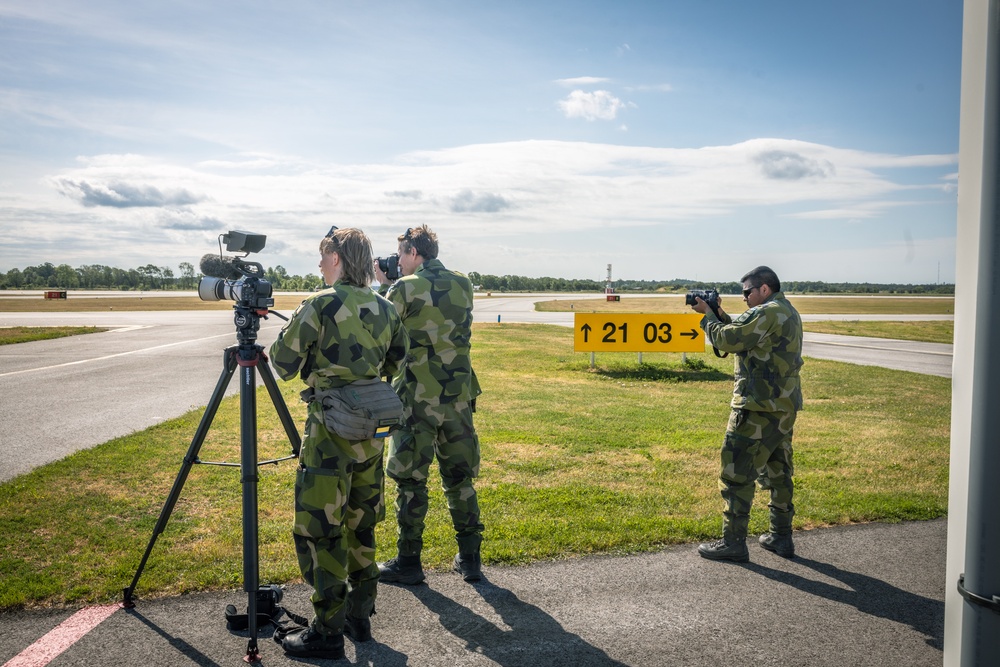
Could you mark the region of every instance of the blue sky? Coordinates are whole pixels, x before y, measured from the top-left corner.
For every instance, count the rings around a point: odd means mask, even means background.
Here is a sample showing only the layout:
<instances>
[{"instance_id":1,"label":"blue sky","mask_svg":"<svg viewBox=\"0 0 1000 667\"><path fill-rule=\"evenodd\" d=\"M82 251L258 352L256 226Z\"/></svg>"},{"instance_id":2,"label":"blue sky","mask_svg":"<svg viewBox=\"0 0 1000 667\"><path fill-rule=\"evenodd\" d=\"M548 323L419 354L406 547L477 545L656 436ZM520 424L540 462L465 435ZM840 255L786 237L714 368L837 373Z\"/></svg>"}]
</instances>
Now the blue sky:
<instances>
[{"instance_id":1,"label":"blue sky","mask_svg":"<svg viewBox=\"0 0 1000 667\"><path fill-rule=\"evenodd\" d=\"M465 272L602 279L610 262L615 278L733 280L755 265L768 264L785 280L924 283L954 282L962 3L958 0L564 2L560 1L200 1L0 0L0 271L41 263L177 266L218 248L218 234L240 228L269 236L256 261L297 274L318 273L318 241L331 224L362 227L380 256L394 251L396 237L408 227L425 223L438 232L444 264Z\"/></svg>"}]
</instances>

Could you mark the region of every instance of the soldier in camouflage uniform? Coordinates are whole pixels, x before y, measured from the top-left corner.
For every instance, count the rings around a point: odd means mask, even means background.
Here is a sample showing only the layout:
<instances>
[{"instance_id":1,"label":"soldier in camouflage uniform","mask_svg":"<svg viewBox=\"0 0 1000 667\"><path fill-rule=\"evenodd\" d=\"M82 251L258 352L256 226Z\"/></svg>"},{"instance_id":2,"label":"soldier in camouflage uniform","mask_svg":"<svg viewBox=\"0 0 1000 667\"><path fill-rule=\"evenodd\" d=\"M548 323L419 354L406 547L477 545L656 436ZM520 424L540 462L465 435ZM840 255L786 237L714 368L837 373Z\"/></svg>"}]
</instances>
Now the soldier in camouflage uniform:
<instances>
[{"instance_id":1,"label":"soldier in camouflage uniform","mask_svg":"<svg viewBox=\"0 0 1000 667\"><path fill-rule=\"evenodd\" d=\"M349 441L326 429L321 401L312 400L309 404L295 487L294 543L303 578L316 590L311 598L315 613L308 629L285 636L281 643L286 652L295 656L343 658L343 632L360 642L371 638L370 621L377 592L378 570L375 560L375 525L384 519L383 439ZM371 243L361 230L333 228L320 244L322 277L330 287L303 300L270 349L270 360L278 375L286 380L299 376L312 390L321 391L343 386L357 380L395 375L404 364L409 341L395 308L370 288L373 279Z\"/></svg>"},{"instance_id":2,"label":"soldier in camouflage uniform","mask_svg":"<svg viewBox=\"0 0 1000 667\"><path fill-rule=\"evenodd\" d=\"M750 560L746 542L750 509L754 498L755 480L770 491L769 532L758 538L761 546L784 557L793 558L792 519L794 514L793 491L792 435L797 412L802 406L799 373L802 362L802 324L798 313L781 292L780 281L770 268L761 265L742 277L743 297L750 309L734 320L720 308L717 315L700 297L692 308L705 316L700 323L709 341L719 350L735 354L735 383L731 414L721 454L720 492L724 501L722 539L698 546L699 555L709 559L745 562Z\"/></svg>"},{"instance_id":3,"label":"soldier in camouflage uniform","mask_svg":"<svg viewBox=\"0 0 1000 667\"><path fill-rule=\"evenodd\" d=\"M410 229L398 239L399 264L402 277L389 287L385 296L396 306L410 337L410 352L405 370L394 379L393 385L404 404L404 425L390 437L386 473L398 483L396 510L399 528L397 557L379 565L382 581L416 585L425 579L420 559L425 516L428 508L427 472L436 457L439 467L444 491L459 546L452 566L469 582L481 579L480 547L483 531L474 480L480 469L480 445L473 423L474 402L480 391L471 363L470 346L473 301L472 285L465 275L448 270L438 258L437 236L425 226ZM376 275L384 286L391 282L377 266Z\"/></svg>"}]
</instances>

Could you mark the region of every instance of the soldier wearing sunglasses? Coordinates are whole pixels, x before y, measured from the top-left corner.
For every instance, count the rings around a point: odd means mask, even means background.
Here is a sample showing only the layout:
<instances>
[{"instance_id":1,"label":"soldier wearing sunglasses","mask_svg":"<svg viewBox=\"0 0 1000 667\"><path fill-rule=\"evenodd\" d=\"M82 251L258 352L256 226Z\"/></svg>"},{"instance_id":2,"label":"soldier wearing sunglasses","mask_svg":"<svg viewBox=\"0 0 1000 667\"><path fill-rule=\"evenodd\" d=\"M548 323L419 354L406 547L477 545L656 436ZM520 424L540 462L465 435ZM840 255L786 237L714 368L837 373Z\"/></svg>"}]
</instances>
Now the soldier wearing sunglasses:
<instances>
[{"instance_id":1,"label":"soldier wearing sunglasses","mask_svg":"<svg viewBox=\"0 0 1000 667\"><path fill-rule=\"evenodd\" d=\"M474 482L480 467L480 445L473 423L474 404L480 390L470 359L473 291L468 277L447 269L438 258L438 237L425 225L408 230L397 239L401 277L386 290L386 298L394 304L410 337L410 350L405 368L394 378L393 385L404 404L403 425L390 436L386 474L397 482L396 514L399 528L396 557L379 565L381 582L416 585L425 579L421 563L422 537L428 505L427 475L436 458L459 549L452 566L470 583L481 579L480 547L483 530ZM384 287L392 283L376 263L376 277Z\"/></svg>"},{"instance_id":2,"label":"soldier wearing sunglasses","mask_svg":"<svg viewBox=\"0 0 1000 667\"><path fill-rule=\"evenodd\" d=\"M793 491L792 435L797 412L802 406L799 372L801 366L802 326L799 314L782 293L779 278L769 267L759 266L741 278L743 298L749 309L734 320L720 307L717 316L705 301L697 297L692 309L704 315L701 324L708 340L720 351L733 353L735 357L735 384L730 416L721 454L720 492L724 501L722 539L698 546L699 555L708 559L747 562L749 557L746 541L750 511L755 491L755 481L770 492L769 531L758 538L761 547L787 558L793 557L792 520L794 514Z\"/></svg>"}]
</instances>

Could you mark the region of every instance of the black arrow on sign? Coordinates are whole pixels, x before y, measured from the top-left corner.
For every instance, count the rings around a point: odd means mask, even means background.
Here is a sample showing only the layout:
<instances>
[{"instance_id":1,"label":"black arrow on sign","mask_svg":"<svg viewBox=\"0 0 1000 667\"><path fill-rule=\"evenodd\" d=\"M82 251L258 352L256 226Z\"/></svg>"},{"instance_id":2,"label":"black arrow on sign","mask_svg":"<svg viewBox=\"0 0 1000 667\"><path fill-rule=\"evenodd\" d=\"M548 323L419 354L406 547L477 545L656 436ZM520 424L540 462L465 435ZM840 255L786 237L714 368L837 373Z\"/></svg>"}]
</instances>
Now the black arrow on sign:
<instances>
[{"instance_id":1,"label":"black arrow on sign","mask_svg":"<svg viewBox=\"0 0 1000 667\"><path fill-rule=\"evenodd\" d=\"M584 338L584 342L587 343L588 341L589 333L591 330L591 326L588 324L584 324L581 328L582 333L583 331Z\"/></svg>"},{"instance_id":2,"label":"black arrow on sign","mask_svg":"<svg viewBox=\"0 0 1000 667\"><path fill-rule=\"evenodd\" d=\"M684 336L690 337L693 340L697 339L698 335L698 331L694 329L693 329L688 333L689 332L684 332L679 335Z\"/></svg>"}]
</instances>

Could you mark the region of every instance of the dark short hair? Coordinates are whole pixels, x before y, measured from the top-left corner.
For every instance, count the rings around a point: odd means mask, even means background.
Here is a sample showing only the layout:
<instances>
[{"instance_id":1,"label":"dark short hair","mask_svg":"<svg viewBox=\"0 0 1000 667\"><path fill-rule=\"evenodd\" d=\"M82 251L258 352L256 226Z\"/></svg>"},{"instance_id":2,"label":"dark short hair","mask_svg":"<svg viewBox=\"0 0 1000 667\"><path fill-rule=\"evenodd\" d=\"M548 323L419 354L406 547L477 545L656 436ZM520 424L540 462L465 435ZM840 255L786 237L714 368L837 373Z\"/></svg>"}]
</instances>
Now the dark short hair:
<instances>
[{"instance_id":1,"label":"dark short hair","mask_svg":"<svg viewBox=\"0 0 1000 667\"><path fill-rule=\"evenodd\" d=\"M411 248L415 249L419 255L427 259L435 259L438 254L438 243L436 234L429 229L425 223L419 227L410 228L403 234L398 237L399 243L403 252L408 253Z\"/></svg>"},{"instance_id":2,"label":"dark short hair","mask_svg":"<svg viewBox=\"0 0 1000 667\"><path fill-rule=\"evenodd\" d=\"M766 266L758 266L745 274L741 279L741 283L750 280L752 287L758 288L763 285L768 285L773 292L781 292L781 287L780 280L774 271Z\"/></svg>"}]
</instances>

